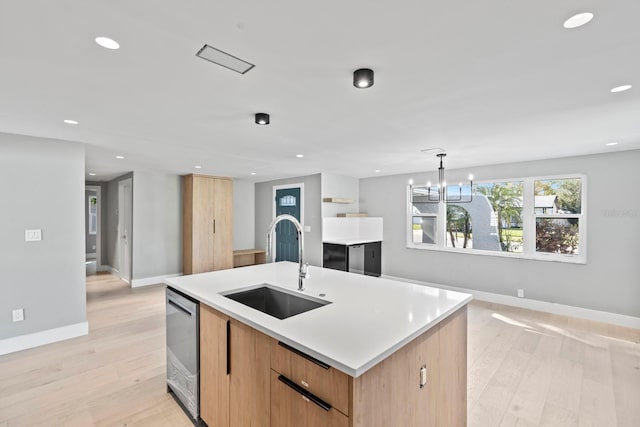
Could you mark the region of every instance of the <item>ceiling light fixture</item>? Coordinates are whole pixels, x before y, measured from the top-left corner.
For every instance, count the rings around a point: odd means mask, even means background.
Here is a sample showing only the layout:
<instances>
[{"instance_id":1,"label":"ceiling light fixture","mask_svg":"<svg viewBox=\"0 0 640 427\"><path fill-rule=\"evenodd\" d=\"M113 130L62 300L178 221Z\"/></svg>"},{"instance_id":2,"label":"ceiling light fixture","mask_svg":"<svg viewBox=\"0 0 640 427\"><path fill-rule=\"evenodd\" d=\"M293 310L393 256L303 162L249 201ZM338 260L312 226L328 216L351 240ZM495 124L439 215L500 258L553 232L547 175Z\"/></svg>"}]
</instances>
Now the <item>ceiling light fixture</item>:
<instances>
[{"instance_id":1,"label":"ceiling light fixture","mask_svg":"<svg viewBox=\"0 0 640 427\"><path fill-rule=\"evenodd\" d=\"M469 191L463 193L463 185L461 181L458 186L458 194L452 193L447 185L444 172L443 159L447 153L439 153L436 155L440 160L438 171L439 173L438 182L434 188L429 181L425 186L414 187L412 182L410 182L410 191L412 203L470 203L473 199L473 175L469 174Z\"/></svg>"},{"instance_id":2,"label":"ceiling light fixture","mask_svg":"<svg viewBox=\"0 0 640 427\"><path fill-rule=\"evenodd\" d=\"M107 37L101 36L95 38L95 42L102 47L107 48L105 49L116 50L120 48L120 47L119 43L112 39Z\"/></svg>"},{"instance_id":3,"label":"ceiling light fixture","mask_svg":"<svg viewBox=\"0 0 640 427\"><path fill-rule=\"evenodd\" d=\"M615 93L623 92L628 90L632 88L632 85L628 84L624 85L623 85L615 87L610 90L610 92Z\"/></svg>"},{"instance_id":4,"label":"ceiling light fixture","mask_svg":"<svg viewBox=\"0 0 640 427\"><path fill-rule=\"evenodd\" d=\"M298 158L302 158L305 156L302 154L297 154L296 157Z\"/></svg>"},{"instance_id":5,"label":"ceiling light fixture","mask_svg":"<svg viewBox=\"0 0 640 427\"><path fill-rule=\"evenodd\" d=\"M373 86L374 82L374 74L373 70L367 68L364 68L353 71L353 85L357 88L361 89L366 88Z\"/></svg>"},{"instance_id":6,"label":"ceiling light fixture","mask_svg":"<svg viewBox=\"0 0 640 427\"><path fill-rule=\"evenodd\" d=\"M563 24L564 28L571 29L577 28L582 26L586 24L592 20L594 16L593 13L587 12L583 12L585 13L580 13L573 16L566 20Z\"/></svg>"},{"instance_id":7,"label":"ceiling light fixture","mask_svg":"<svg viewBox=\"0 0 640 427\"><path fill-rule=\"evenodd\" d=\"M69 119L65 119L64 121L63 119L64 123L74 125L80 124L79 123L78 121Z\"/></svg>"},{"instance_id":8,"label":"ceiling light fixture","mask_svg":"<svg viewBox=\"0 0 640 427\"><path fill-rule=\"evenodd\" d=\"M269 114L265 113L256 113L255 116L255 123L261 125L266 125L270 124L270 118Z\"/></svg>"},{"instance_id":9,"label":"ceiling light fixture","mask_svg":"<svg viewBox=\"0 0 640 427\"><path fill-rule=\"evenodd\" d=\"M257 174L255 172L251 172L250 175L254 176Z\"/></svg>"},{"instance_id":10,"label":"ceiling light fixture","mask_svg":"<svg viewBox=\"0 0 640 427\"><path fill-rule=\"evenodd\" d=\"M124 159L124 156L116 155L118 156L115 156L116 159Z\"/></svg>"},{"instance_id":11,"label":"ceiling light fixture","mask_svg":"<svg viewBox=\"0 0 640 427\"><path fill-rule=\"evenodd\" d=\"M89 173L90 176L96 176L96 173Z\"/></svg>"},{"instance_id":12,"label":"ceiling light fixture","mask_svg":"<svg viewBox=\"0 0 640 427\"><path fill-rule=\"evenodd\" d=\"M196 56L226 68L237 72L241 74L244 74L253 68L255 65L208 45L206 43L196 54Z\"/></svg>"},{"instance_id":13,"label":"ceiling light fixture","mask_svg":"<svg viewBox=\"0 0 640 427\"><path fill-rule=\"evenodd\" d=\"M193 167L196 169L200 169L203 167L199 165L197 165Z\"/></svg>"},{"instance_id":14,"label":"ceiling light fixture","mask_svg":"<svg viewBox=\"0 0 640 427\"><path fill-rule=\"evenodd\" d=\"M608 146L613 146L618 145L618 142L610 142L604 145Z\"/></svg>"},{"instance_id":15,"label":"ceiling light fixture","mask_svg":"<svg viewBox=\"0 0 640 427\"><path fill-rule=\"evenodd\" d=\"M376 168L375 173L379 173L382 171L378 169L377 170Z\"/></svg>"}]
</instances>

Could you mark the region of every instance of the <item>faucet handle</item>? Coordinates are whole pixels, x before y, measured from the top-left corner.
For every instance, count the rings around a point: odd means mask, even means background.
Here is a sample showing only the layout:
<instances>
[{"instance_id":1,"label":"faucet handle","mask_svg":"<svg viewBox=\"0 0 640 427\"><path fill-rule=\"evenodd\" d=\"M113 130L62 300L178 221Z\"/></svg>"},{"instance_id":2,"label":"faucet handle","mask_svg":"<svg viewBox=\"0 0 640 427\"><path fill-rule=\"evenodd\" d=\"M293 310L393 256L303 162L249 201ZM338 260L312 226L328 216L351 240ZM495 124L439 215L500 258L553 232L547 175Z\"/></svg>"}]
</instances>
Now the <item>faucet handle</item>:
<instances>
[{"instance_id":1,"label":"faucet handle","mask_svg":"<svg viewBox=\"0 0 640 427\"><path fill-rule=\"evenodd\" d=\"M309 270L308 272L309 265L310 264L306 263L302 265L300 271L300 277L305 279L310 277Z\"/></svg>"}]
</instances>

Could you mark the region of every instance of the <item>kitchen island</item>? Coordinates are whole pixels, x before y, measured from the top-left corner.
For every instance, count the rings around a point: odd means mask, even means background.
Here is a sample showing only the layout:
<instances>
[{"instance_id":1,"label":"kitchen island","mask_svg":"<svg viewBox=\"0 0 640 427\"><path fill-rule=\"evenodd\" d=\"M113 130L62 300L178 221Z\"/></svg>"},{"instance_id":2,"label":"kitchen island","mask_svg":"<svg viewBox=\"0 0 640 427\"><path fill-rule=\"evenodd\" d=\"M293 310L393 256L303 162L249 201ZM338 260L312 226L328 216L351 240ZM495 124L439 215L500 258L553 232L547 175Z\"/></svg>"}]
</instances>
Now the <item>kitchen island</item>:
<instances>
[{"instance_id":1,"label":"kitchen island","mask_svg":"<svg viewBox=\"0 0 640 427\"><path fill-rule=\"evenodd\" d=\"M310 277L304 281L305 291L298 293L298 266L288 261L167 279L166 284L200 301L201 417L208 425L321 426L466 426L466 306L471 299L470 295L435 288L310 266ZM223 295L238 290L259 287L265 284L328 303L320 307L282 320L235 301Z\"/></svg>"}]
</instances>

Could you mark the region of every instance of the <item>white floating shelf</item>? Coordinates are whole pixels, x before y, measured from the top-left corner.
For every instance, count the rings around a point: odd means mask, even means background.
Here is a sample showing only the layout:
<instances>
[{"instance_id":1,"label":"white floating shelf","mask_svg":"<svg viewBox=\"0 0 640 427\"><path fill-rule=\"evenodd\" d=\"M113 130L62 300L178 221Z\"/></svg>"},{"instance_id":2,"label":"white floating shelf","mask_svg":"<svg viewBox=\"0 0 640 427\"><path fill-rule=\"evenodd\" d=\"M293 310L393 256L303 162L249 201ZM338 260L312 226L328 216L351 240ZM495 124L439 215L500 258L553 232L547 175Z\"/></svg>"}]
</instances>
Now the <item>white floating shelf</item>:
<instances>
[{"instance_id":1,"label":"white floating shelf","mask_svg":"<svg viewBox=\"0 0 640 427\"><path fill-rule=\"evenodd\" d=\"M322 201L326 203L334 203L349 204L354 203L354 199L344 198L338 198L331 197L327 198L323 198Z\"/></svg>"}]
</instances>

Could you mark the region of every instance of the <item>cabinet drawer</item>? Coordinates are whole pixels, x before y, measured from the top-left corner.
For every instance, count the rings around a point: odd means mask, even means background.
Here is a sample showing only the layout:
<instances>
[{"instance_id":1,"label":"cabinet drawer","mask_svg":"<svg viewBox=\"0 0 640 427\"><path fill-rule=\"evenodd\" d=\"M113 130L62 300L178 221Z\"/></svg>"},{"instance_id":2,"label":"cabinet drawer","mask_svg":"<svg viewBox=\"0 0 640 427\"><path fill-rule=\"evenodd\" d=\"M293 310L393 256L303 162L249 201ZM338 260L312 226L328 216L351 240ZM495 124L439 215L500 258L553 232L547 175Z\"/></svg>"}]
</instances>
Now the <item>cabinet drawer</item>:
<instances>
[{"instance_id":1,"label":"cabinet drawer","mask_svg":"<svg viewBox=\"0 0 640 427\"><path fill-rule=\"evenodd\" d=\"M282 343L272 341L271 360L271 368L326 402L345 415L349 415L348 409L350 376L316 360Z\"/></svg>"},{"instance_id":2,"label":"cabinet drawer","mask_svg":"<svg viewBox=\"0 0 640 427\"><path fill-rule=\"evenodd\" d=\"M270 420L272 426L285 427L348 427L349 421L348 417L308 393L304 393L301 389L296 389L296 385L279 373L271 370L271 407Z\"/></svg>"}]
</instances>

